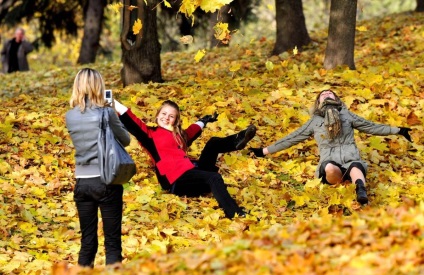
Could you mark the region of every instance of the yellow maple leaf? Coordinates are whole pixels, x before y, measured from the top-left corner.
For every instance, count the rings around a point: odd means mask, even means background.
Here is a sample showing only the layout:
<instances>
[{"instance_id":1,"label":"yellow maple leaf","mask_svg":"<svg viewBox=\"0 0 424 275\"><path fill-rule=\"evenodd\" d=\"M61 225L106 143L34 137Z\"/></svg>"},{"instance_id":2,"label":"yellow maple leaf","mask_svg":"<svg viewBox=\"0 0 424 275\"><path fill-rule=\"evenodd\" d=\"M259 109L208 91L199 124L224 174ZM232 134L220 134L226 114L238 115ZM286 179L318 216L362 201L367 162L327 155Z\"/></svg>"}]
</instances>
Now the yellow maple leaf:
<instances>
[{"instance_id":1,"label":"yellow maple leaf","mask_svg":"<svg viewBox=\"0 0 424 275\"><path fill-rule=\"evenodd\" d=\"M196 62L199 62L205 55L206 54L206 50L204 49L200 50L199 49L195 56L194 58Z\"/></svg>"},{"instance_id":2,"label":"yellow maple leaf","mask_svg":"<svg viewBox=\"0 0 424 275\"><path fill-rule=\"evenodd\" d=\"M293 50L293 54L296 55L298 54L298 49L296 45L295 48Z\"/></svg>"},{"instance_id":3,"label":"yellow maple leaf","mask_svg":"<svg viewBox=\"0 0 424 275\"><path fill-rule=\"evenodd\" d=\"M217 40L221 40L221 41L227 38L230 33L230 32L228 29L228 23L226 23L218 22L213 28L215 32L214 35L214 36Z\"/></svg>"},{"instance_id":4,"label":"yellow maple leaf","mask_svg":"<svg viewBox=\"0 0 424 275\"><path fill-rule=\"evenodd\" d=\"M116 13L120 13L120 9L124 6L123 5L120 1L119 3L109 4L108 7L109 8L116 12Z\"/></svg>"},{"instance_id":5,"label":"yellow maple leaf","mask_svg":"<svg viewBox=\"0 0 424 275\"><path fill-rule=\"evenodd\" d=\"M133 33L136 35L139 33L142 28L142 24L140 19L137 19L134 23L133 27L132 28Z\"/></svg>"},{"instance_id":6,"label":"yellow maple leaf","mask_svg":"<svg viewBox=\"0 0 424 275\"><path fill-rule=\"evenodd\" d=\"M180 12L184 14L188 17L191 17L193 20L193 14L200 4L199 1L187 0L182 0L179 11ZM192 23L193 25L194 23L194 19Z\"/></svg>"},{"instance_id":7,"label":"yellow maple leaf","mask_svg":"<svg viewBox=\"0 0 424 275\"><path fill-rule=\"evenodd\" d=\"M171 5L168 1L164 0L164 3L165 7L170 8L171 8Z\"/></svg>"},{"instance_id":8,"label":"yellow maple leaf","mask_svg":"<svg viewBox=\"0 0 424 275\"><path fill-rule=\"evenodd\" d=\"M202 0L200 6L200 8L206 12L210 12L212 13L218 10L225 5L226 5L232 2L234 0L217 0L213 1L209 0Z\"/></svg>"}]
</instances>

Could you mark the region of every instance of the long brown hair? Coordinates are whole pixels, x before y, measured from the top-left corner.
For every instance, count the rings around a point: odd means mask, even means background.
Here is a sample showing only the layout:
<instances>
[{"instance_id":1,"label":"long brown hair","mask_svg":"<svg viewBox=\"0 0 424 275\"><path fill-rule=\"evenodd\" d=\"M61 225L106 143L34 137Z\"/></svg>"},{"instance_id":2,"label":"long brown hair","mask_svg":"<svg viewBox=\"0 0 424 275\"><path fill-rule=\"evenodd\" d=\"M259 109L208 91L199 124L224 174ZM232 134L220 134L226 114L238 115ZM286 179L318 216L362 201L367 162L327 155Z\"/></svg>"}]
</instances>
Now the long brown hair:
<instances>
[{"instance_id":1,"label":"long brown hair","mask_svg":"<svg viewBox=\"0 0 424 275\"><path fill-rule=\"evenodd\" d=\"M314 104L311 110L311 112L313 115L318 114L320 102L320 95L324 92L330 91L331 92L334 94L335 98L336 101L341 103L342 106L345 107L345 105L336 93L330 89L325 89L327 90L322 90L317 96L315 100Z\"/></svg>"},{"instance_id":2,"label":"long brown hair","mask_svg":"<svg viewBox=\"0 0 424 275\"><path fill-rule=\"evenodd\" d=\"M155 115L156 119L160 112L165 106L169 106L175 109L177 112L175 120L173 127L173 135L176 141L183 149L185 152L187 149L187 137L186 132L182 130L182 123L179 106L174 102L170 100L165 100L157 111L156 116Z\"/></svg>"}]
</instances>

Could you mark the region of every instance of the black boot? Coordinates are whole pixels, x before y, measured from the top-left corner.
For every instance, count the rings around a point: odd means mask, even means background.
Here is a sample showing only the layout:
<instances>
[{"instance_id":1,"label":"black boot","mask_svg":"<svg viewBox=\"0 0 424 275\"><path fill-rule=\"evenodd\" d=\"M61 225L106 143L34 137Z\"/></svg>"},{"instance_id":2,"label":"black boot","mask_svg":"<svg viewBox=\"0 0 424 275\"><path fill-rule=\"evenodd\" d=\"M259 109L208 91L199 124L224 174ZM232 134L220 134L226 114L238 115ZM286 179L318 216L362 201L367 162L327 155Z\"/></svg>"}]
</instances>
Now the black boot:
<instances>
[{"instance_id":1,"label":"black boot","mask_svg":"<svg viewBox=\"0 0 424 275\"><path fill-rule=\"evenodd\" d=\"M356 190L357 200L361 205L367 204L368 203L368 199L365 186L363 181L360 179L359 179L355 181L356 186Z\"/></svg>"},{"instance_id":2,"label":"black boot","mask_svg":"<svg viewBox=\"0 0 424 275\"><path fill-rule=\"evenodd\" d=\"M238 133L235 139L235 148L236 150L240 150L244 148L251 139L255 136L256 132L256 128L254 125L250 125L244 130Z\"/></svg>"}]
</instances>

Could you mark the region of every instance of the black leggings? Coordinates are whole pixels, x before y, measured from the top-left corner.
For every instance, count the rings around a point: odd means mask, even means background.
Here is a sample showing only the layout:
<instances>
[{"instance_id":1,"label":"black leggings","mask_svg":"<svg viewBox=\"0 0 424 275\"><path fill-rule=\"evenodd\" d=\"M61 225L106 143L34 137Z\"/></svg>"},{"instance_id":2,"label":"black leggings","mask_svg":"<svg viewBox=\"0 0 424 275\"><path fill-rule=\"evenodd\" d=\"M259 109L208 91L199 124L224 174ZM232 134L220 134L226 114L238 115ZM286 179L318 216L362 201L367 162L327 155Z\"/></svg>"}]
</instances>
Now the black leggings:
<instances>
[{"instance_id":1,"label":"black leggings","mask_svg":"<svg viewBox=\"0 0 424 275\"><path fill-rule=\"evenodd\" d=\"M187 171L182 175L172 184L171 193L181 196L197 197L211 192L228 218L233 218L236 213L241 214L242 210L228 192L226 185L223 180L222 176L218 173L218 169L215 165L219 153L223 153L235 151L235 140L236 134L225 138L214 137L209 140L203 149L196 168L191 169Z\"/></svg>"},{"instance_id":2,"label":"black leggings","mask_svg":"<svg viewBox=\"0 0 424 275\"><path fill-rule=\"evenodd\" d=\"M81 247L78 259L78 264L82 266L88 266L93 267L95 258L98 248L98 210L100 209L103 223L104 243L106 255L106 264L112 264L122 261L121 232L123 201L123 187L120 185L105 185L98 176L94 178L78 178L74 191L74 198L77 207L82 237L81 240Z\"/></svg>"}]
</instances>

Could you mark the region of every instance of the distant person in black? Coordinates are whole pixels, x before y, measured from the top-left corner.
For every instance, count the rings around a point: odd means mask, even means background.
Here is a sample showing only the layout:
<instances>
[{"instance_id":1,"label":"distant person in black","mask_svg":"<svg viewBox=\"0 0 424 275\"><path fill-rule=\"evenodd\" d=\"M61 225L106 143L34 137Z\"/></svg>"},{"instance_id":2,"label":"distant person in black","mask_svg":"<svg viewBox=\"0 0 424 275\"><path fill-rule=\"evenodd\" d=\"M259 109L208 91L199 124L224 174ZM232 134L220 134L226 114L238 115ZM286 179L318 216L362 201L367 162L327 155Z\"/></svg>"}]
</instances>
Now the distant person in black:
<instances>
[{"instance_id":1,"label":"distant person in black","mask_svg":"<svg viewBox=\"0 0 424 275\"><path fill-rule=\"evenodd\" d=\"M1 59L3 67L3 73L11 73L17 71L29 71L29 67L27 59L27 54L33 51L33 45L29 42L25 40L25 31L21 28L17 28L15 32L15 36L11 39L6 41L3 46L1 53Z\"/></svg>"}]
</instances>

